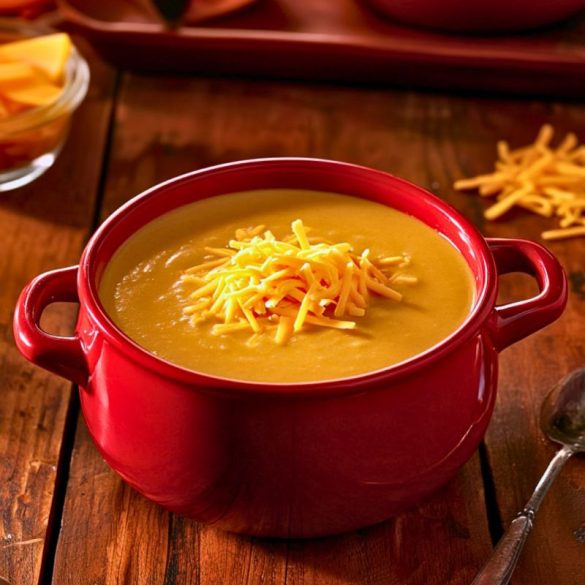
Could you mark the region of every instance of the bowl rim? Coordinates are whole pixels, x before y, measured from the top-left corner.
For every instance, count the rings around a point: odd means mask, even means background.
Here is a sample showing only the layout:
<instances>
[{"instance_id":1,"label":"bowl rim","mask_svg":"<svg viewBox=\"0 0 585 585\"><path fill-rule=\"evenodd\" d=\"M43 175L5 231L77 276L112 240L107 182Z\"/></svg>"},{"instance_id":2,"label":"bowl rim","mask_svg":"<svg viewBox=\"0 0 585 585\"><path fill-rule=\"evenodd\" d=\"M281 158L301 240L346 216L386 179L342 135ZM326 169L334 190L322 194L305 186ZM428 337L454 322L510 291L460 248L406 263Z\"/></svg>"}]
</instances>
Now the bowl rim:
<instances>
[{"instance_id":1,"label":"bowl rim","mask_svg":"<svg viewBox=\"0 0 585 585\"><path fill-rule=\"evenodd\" d=\"M34 107L0 121L0 136L7 136L31 130L51 122L60 116L70 114L76 110L86 96L89 87L90 75L89 65L73 43L66 65L63 90L56 100L44 106ZM0 18L0 31L12 31L21 34L23 39L36 37L61 32L41 23L33 23L20 19Z\"/></svg>"},{"instance_id":2,"label":"bowl rim","mask_svg":"<svg viewBox=\"0 0 585 585\"><path fill-rule=\"evenodd\" d=\"M422 368L433 364L463 344L476 334L493 312L497 293L497 272L494 259L486 241L479 231L452 206L418 185L386 172L355 164L325 159L300 157L271 157L236 161L212 166L182 174L152 186L129 200L112 213L99 227L88 242L81 257L77 282L80 304L108 342L129 359L163 377L199 388L241 394L271 394L291 397L310 394L316 396L359 392L417 373ZM481 265L485 278L482 286L476 288L476 297L471 311L455 331L428 349L396 364L362 374L340 378L305 382L268 382L233 379L199 372L173 363L150 352L131 339L115 324L101 304L96 285L95 270L102 246L112 228L127 217L138 207L169 188L215 174L285 166L299 170L305 168L374 178L417 191L427 205L445 214L463 230ZM475 276L477 270L469 266ZM136 227L133 233L141 228L143 224ZM181 205L167 209L175 209Z\"/></svg>"}]
</instances>

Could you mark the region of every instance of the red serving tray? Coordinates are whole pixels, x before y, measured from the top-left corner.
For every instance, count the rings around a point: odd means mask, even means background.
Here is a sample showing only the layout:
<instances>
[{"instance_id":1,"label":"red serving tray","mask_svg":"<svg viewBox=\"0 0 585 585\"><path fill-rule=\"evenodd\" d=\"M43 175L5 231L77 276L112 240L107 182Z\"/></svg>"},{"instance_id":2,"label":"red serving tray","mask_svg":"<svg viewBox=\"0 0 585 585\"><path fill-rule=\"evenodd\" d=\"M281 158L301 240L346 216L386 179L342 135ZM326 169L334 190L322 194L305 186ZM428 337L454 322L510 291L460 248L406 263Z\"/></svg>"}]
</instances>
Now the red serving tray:
<instances>
[{"instance_id":1,"label":"red serving tray","mask_svg":"<svg viewBox=\"0 0 585 585\"><path fill-rule=\"evenodd\" d=\"M530 33L500 36L456 36L415 29L383 19L357 0L262 0L230 15L171 31L167 30L148 13L129 0L58 0L61 13L70 27L86 36L107 59L118 66L133 69L166 72L192 72L221 75L247 75L295 79L350 81L458 90L491 91L577 97L585 96L585 18L581 17L545 30Z\"/></svg>"}]
</instances>

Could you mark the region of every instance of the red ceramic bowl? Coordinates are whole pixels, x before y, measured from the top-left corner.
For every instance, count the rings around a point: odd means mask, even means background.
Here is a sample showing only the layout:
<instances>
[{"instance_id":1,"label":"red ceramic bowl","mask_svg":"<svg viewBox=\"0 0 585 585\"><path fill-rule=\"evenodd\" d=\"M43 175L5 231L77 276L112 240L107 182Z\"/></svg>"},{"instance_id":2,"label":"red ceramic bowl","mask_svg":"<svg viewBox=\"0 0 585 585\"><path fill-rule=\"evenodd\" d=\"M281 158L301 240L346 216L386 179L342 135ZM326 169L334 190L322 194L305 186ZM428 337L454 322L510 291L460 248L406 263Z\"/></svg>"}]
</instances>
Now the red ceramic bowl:
<instances>
[{"instance_id":1,"label":"red ceramic bowl","mask_svg":"<svg viewBox=\"0 0 585 585\"><path fill-rule=\"evenodd\" d=\"M538 28L568 18L585 8L585 0L410 0L367 0L368 3L384 14L408 23L423 27L458 32L503 32Z\"/></svg>"},{"instance_id":2,"label":"red ceramic bowl","mask_svg":"<svg viewBox=\"0 0 585 585\"><path fill-rule=\"evenodd\" d=\"M557 319L565 306L567 292L565 276L556 259L539 244L518 240L486 240L450 206L415 185L382 172L338 162L304 159L269 159L233 163L187 174L152 188L123 206L102 225L85 248L80 265L43 274L32 281L23 291L16 310L14 328L18 347L29 360L79 384L83 412L91 435L106 461L128 482L147 497L173 511L237 532L284 537L303 537L336 533L375 523L424 498L450 479L475 450L488 425L495 397L499 351ZM374 200L415 216L443 234L462 252L475 276L478 297L464 325L435 347L398 365L357 377L311 383L281 384L244 382L209 376L175 366L142 349L117 329L100 304L96 291L104 268L118 247L139 228L167 211L193 201L225 193L273 187L322 190L343 193ZM74 337L51 336L39 328L40 315L49 302L78 301L81 307ZM515 271L533 274L541 290L534 298L496 307L497 275Z\"/></svg>"}]
</instances>

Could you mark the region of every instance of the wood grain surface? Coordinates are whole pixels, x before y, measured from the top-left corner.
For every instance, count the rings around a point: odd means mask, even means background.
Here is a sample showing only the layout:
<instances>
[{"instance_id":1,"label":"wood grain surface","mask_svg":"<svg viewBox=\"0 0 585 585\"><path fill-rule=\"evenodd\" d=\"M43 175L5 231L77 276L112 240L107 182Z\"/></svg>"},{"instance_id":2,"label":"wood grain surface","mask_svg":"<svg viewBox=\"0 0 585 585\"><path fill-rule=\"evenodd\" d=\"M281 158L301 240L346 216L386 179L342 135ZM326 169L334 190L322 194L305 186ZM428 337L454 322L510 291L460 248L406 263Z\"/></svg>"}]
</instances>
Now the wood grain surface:
<instances>
[{"instance_id":1,"label":"wood grain surface","mask_svg":"<svg viewBox=\"0 0 585 585\"><path fill-rule=\"evenodd\" d=\"M61 479L65 494L52 577L45 572L42 582L58 585L267 585L278 584L311 585L467 585L491 550L490 530L496 538L526 501L555 448L540 433L538 417L541 399L558 378L585 361L585 240L560 242L550 246L566 268L572 285L568 311L559 322L502 353L499 397L481 456L475 455L448 486L419 507L379 525L339 537L307 541L280 541L236 537L167 513L131 490L104 464L80 419L74 437L66 437L65 455L71 450L70 467ZM413 180L454 204L487 236L536 238L549 221L518 212L496 223L485 223L481 215L486 203L475 196L454 192L451 186L455 178L491 170L496 140L505 136L516 146L530 142L543 122L551 122L561 131L576 130L584 140L585 106L578 104L512 100L351 87L250 81L124 75L115 108L113 141L103 173L104 189L99 211L101 219L144 188L178 174L213 164L244 158L293 155L331 158L372 166ZM87 137L73 137L57 168L25 193L0 200L0 241L6 249L27 251L27 263L21 264L12 257L0 257L0 300L0 346L4 391L0 415L0 452L9 454L0 461L2 520L0 574L13 585L37 583L55 484L55 468L63 442L63 428L68 403L67 384L19 359L10 339L10 313L18 290L29 277L45 269L74 262L89 228L105 145L111 74L94 67L94 92L75 131ZM585 579L585 461L572 460L545 501L514 579L514 585L582 585ZM514 275L501 279L501 299L518 299L534 294L534 282ZM50 315L49 327L71 325L72 311ZM91 132L93 157L81 150Z\"/></svg>"},{"instance_id":2,"label":"wood grain surface","mask_svg":"<svg viewBox=\"0 0 585 585\"><path fill-rule=\"evenodd\" d=\"M0 298L0 375L1 379L0 428L0 576L11 585L30 585L39 581L48 540L51 521L60 522L53 515L60 454L65 447L63 442L65 423L71 396L71 384L26 362L16 350L12 336L12 316L17 297L27 281L43 271L76 263L92 224L112 100L113 72L87 52L91 64L93 80L85 102L77 113L67 144L54 167L34 184L0 198ZM45 315L43 325L51 331L65 333L72 329L76 312L74 305L63 305Z\"/></svg>"}]
</instances>

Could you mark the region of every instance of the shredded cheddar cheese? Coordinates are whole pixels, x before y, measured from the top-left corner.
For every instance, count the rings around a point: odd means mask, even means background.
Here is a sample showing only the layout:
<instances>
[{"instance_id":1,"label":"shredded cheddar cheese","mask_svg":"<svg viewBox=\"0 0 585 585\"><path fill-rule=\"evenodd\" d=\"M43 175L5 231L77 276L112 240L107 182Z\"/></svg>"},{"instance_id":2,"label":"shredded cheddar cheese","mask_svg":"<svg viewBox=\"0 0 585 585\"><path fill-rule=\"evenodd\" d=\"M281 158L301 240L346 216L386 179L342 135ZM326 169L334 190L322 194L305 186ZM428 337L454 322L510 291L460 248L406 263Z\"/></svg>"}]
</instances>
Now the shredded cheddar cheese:
<instances>
[{"instance_id":1,"label":"shredded cheddar cheese","mask_svg":"<svg viewBox=\"0 0 585 585\"><path fill-rule=\"evenodd\" d=\"M212 335L221 335L244 330L253 333L248 343L254 346L260 334L273 329L275 342L283 346L296 334L308 326L327 327L343 330L355 329L357 324L354 318L366 315L370 293L395 301L401 301L402 295L390 285L417 283L416 277L401 273L400 269L409 265L411 259L405 254L371 259L368 248L357 255L349 243L330 243L316 237L310 237L302 221L298 219L291 223L292 234L280 240L265 226L238 229L226 248L205 248L207 255L204 262L186 270L182 276L182 283L194 289L189 294L189 304L183 308L183 314L194 325L212 320L220 321L211 327Z\"/></svg>"},{"instance_id":2,"label":"shredded cheddar cheese","mask_svg":"<svg viewBox=\"0 0 585 585\"><path fill-rule=\"evenodd\" d=\"M559 218L559 228L542 232L542 237L547 240L555 240L585 235L585 145L579 145L576 135L570 132L555 149L550 145L554 134L553 127L547 124L541 128L535 142L531 145L514 150L510 150L508 143L500 140L497 145L498 159L493 173L455 181L454 188L458 190L477 189L481 197L495 196L498 200L483 213L488 220L497 219L514 207L520 207L542 216Z\"/></svg>"}]
</instances>

